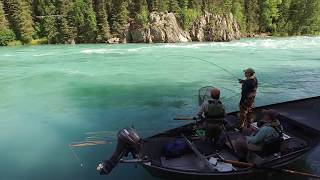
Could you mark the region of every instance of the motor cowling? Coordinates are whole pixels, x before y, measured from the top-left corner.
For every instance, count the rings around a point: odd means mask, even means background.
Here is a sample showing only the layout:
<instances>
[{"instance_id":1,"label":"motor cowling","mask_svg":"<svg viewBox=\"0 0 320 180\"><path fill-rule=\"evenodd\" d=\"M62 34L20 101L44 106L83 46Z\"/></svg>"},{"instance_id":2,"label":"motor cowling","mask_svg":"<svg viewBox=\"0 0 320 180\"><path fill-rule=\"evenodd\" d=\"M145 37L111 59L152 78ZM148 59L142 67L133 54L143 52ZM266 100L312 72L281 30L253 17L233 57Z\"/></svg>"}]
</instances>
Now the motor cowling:
<instances>
[{"instance_id":1,"label":"motor cowling","mask_svg":"<svg viewBox=\"0 0 320 180\"><path fill-rule=\"evenodd\" d=\"M124 156L128 156L130 152L134 158L135 158L138 153L139 153L141 144L141 139L134 129L132 128L124 128L118 132L117 139L117 145L115 151L111 157L107 160L103 161L97 168L98 171L100 171L100 174L109 174L119 162L122 157Z\"/></svg>"}]
</instances>

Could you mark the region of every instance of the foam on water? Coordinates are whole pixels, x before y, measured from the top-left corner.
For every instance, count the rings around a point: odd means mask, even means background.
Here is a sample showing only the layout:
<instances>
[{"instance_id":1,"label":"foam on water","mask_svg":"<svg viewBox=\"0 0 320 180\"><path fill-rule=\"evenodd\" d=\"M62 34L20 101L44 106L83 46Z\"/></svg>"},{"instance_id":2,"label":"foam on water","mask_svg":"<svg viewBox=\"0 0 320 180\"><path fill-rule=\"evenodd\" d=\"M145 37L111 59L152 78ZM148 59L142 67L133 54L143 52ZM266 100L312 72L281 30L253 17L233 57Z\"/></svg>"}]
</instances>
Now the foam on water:
<instances>
[{"instance_id":1,"label":"foam on water","mask_svg":"<svg viewBox=\"0 0 320 180\"><path fill-rule=\"evenodd\" d=\"M123 54L126 52L116 49L84 49L86 50L82 50L79 52L86 54Z\"/></svg>"}]
</instances>

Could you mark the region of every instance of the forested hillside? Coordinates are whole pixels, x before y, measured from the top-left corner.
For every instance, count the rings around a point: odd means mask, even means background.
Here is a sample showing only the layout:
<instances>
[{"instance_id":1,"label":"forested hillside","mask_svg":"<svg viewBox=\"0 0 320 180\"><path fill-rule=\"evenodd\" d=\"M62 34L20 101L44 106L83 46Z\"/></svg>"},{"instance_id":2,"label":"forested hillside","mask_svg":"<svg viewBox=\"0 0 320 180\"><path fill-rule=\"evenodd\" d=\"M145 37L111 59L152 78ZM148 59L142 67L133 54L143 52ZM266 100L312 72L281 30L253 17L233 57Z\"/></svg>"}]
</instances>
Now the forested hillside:
<instances>
[{"instance_id":1,"label":"forested hillside","mask_svg":"<svg viewBox=\"0 0 320 180\"><path fill-rule=\"evenodd\" d=\"M129 23L133 24L139 28L144 28L148 26L150 12L174 12L177 16L180 24L184 29L188 29L195 19L207 12L214 14L228 14L232 13L238 22L243 34L251 34L267 32L276 35L289 35L318 34L320 30L320 0L0 0L0 45L7 45L10 41L18 40L24 43L29 43L34 39L42 39L46 42L51 43L71 43L72 40L78 43L84 43L105 42L112 37L118 37L122 38Z\"/></svg>"}]
</instances>

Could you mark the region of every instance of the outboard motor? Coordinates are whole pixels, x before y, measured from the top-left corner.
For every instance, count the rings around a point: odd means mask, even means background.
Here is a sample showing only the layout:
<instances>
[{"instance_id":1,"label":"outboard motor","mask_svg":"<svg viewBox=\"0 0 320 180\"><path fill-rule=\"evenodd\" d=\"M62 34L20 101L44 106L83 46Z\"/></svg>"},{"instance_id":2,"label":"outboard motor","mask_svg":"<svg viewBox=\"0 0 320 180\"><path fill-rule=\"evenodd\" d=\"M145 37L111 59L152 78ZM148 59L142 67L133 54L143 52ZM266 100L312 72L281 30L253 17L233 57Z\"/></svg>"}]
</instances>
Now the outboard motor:
<instances>
[{"instance_id":1,"label":"outboard motor","mask_svg":"<svg viewBox=\"0 0 320 180\"><path fill-rule=\"evenodd\" d=\"M97 167L97 170L100 171L100 174L103 175L109 174L118 163L123 156L127 156L130 152L134 158L136 158L136 154L138 154L140 150L141 143L141 139L133 128L125 128L119 131L117 136L118 140L115 152L113 154L109 160L106 160Z\"/></svg>"}]
</instances>

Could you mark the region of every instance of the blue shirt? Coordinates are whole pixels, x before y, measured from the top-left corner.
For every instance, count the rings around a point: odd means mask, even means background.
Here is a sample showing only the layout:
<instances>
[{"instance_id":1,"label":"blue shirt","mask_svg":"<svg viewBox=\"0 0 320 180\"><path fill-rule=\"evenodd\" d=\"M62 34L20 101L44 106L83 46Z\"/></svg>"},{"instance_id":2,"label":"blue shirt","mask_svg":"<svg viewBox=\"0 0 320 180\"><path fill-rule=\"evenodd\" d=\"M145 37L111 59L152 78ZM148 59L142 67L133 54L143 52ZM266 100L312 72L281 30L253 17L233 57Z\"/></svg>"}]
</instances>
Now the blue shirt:
<instances>
[{"instance_id":1,"label":"blue shirt","mask_svg":"<svg viewBox=\"0 0 320 180\"><path fill-rule=\"evenodd\" d=\"M248 143L255 144L255 145L259 145L263 144L266 140L271 138L275 138L279 136L279 134L274 128L269 125L265 125L260 129L259 129L257 133L254 135L246 137Z\"/></svg>"}]
</instances>

